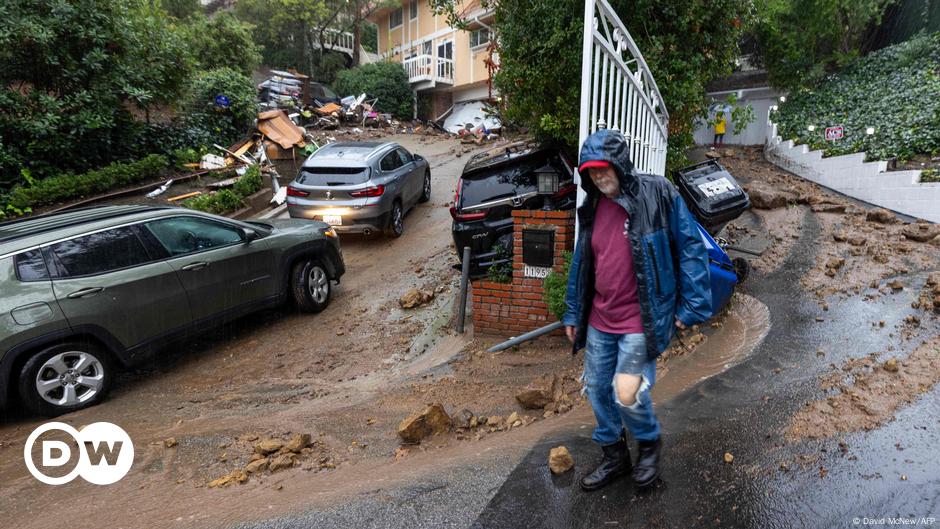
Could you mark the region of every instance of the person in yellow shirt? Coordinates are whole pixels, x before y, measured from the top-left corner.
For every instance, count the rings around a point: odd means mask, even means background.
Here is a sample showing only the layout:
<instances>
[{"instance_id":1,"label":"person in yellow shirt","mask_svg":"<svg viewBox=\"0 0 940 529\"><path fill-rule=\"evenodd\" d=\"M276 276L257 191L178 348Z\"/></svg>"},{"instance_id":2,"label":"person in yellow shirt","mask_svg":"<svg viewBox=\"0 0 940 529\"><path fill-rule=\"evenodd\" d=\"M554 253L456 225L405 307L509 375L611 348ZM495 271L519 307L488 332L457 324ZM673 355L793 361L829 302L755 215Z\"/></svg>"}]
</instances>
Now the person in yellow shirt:
<instances>
[{"instance_id":1,"label":"person in yellow shirt","mask_svg":"<svg viewBox=\"0 0 940 529\"><path fill-rule=\"evenodd\" d=\"M715 124L715 131L713 147L716 149L722 145L723 145L723 140L726 130L726 120L724 112L720 111L716 117L717 121Z\"/></svg>"}]
</instances>

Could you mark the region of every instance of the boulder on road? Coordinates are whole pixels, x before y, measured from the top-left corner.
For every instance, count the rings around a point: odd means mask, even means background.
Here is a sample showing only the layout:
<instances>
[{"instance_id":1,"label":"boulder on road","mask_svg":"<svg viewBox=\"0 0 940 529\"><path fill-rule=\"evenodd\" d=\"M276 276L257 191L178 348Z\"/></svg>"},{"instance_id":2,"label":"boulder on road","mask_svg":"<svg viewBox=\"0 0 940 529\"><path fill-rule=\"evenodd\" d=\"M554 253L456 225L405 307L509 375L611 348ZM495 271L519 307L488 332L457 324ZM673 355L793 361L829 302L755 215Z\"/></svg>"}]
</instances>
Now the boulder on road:
<instances>
[{"instance_id":1,"label":"boulder on road","mask_svg":"<svg viewBox=\"0 0 940 529\"><path fill-rule=\"evenodd\" d=\"M440 403L436 403L429 406L424 410L413 414L405 419L399 424L398 431L398 435L404 442L412 444L418 444L424 438L428 436L440 434L449 431L452 425L452 420Z\"/></svg>"},{"instance_id":2,"label":"boulder on road","mask_svg":"<svg viewBox=\"0 0 940 529\"><path fill-rule=\"evenodd\" d=\"M940 226L933 224L918 223L905 226L902 231L903 235L908 239L918 242L929 242L940 234Z\"/></svg>"},{"instance_id":3,"label":"boulder on road","mask_svg":"<svg viewBox=\"0 0 940 529\"><path fill-rule=\"evenodd\" d=\"M553 474L559 474L569 471L574 465L574 461L568 449L564 446L558 446L550 450L549 459L549 468Z\"/></svg>"},{"instance_id":4,"label":"boulder on road","mask_svg":"<svg viewBox=\"0 0 940 529\"><path fill-rule=\"evenodd\" d=\"M311 435L306 433L301 434L295 434L289 442L284 446L284 450L295 453L299 453L304 448L308 447L311 443Z\"/></svg>"},{"instance_id":5,"label":"boulder on road","mask_svg":"<svg viewBox=\"0 0 940 529\"><path fill-rule=\"evenodd\" d=\"M875 222L883 224L891 224L897 222L898 220L893 212L883 208L877 208L869 211L866 214L866 220L870 222Z\"/></svg>"},{"instance_id":6,"label":"boulder on road","mask_svg":"<svg viewBox=\"0 0 940 529\"><path fill-rule=\"evenodd\" d=\"M550 403L556 400L556 393L558 390L558 380L557 375L545 375L536 379L516 395L516 399L523 408L528 409L541 409Z\"/></svg>"},{"instance_id":7,"label":"boulder on road","mask_svg":"<svg viewBox=\"0 0 940 529\"><path fill-rule=\"evenodd\" d=\"M787 197L781 193L771 190L753 188L749 188L747 191L752 207L767 210L781 208L787 206Z\"/></svg>"},{"instance_id":8,"label":"boulder on road","mask_svg":"<svg viewBox=\"0 0 940 529\"><path fill-rule=\"evenodd\" d=\"M399 299L399 304L402 308L407 309L415 308L423 305L434 299L434 292L432 291L420 290L416 288L410 290Z\"/></svg>"},{"instance_id":9,"label":"boulder on road","mask_svg":"<svg viewBox=\"0 0 940 529\"><path fill-rule=\"evenodd\" d=\"M284 442L279 439L269 438L261 441L255 445L254 449L256 453L262 454L266 455L278 451L284 446Z\"/></svg>"}]
</instances>

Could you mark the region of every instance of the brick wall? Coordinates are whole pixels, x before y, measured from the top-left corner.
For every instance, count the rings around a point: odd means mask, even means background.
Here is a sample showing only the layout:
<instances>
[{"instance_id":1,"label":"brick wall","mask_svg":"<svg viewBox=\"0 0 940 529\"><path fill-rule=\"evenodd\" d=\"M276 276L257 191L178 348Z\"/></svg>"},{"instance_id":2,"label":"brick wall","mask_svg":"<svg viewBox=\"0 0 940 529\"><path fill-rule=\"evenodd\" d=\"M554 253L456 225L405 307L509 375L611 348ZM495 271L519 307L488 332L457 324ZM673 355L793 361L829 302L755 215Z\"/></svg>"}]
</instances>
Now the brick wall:
<instances>
[{"instance_id":1,"label":"brick wall","mask_svg":"<svg viewBox=\"0 0 940 529\"><path fill-rule=\"evenodd\" d=\"M512 279L510 283L496 283L486 280L475 280L471 282L472 309L474 333L516 336L556 321L555 316L550 314L543 298L542 278L524 278L524 266L522 258L522 229L554 230L554 269L560 272L563 264L563 252L572 250L574 242L574 211L519 210L513 212L514 232L513 265Z\"/></svg>"}]
</instances>

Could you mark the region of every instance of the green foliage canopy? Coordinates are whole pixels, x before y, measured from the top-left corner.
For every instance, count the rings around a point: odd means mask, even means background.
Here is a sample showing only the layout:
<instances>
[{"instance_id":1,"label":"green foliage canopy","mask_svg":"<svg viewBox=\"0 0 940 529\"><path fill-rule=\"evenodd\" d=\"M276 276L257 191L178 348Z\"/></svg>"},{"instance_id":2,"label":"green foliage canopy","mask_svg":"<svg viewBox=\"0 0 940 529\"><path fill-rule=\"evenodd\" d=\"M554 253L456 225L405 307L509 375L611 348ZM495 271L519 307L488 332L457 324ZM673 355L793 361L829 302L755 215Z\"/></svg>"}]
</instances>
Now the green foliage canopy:
<instances>
[{"instance_id":1,"label":"green foliage canopy","mask_svg":"<svg viewBox=\"0 0 940 529\"><path fill-rule=\"evenodd\" d=\"M829 73L845 66L865 52L865 38L869 30L880 23L887 7L897 0L755 0L757 16L753 32L759 48L759 59L767 69L771 83L775 86L790 90L810 85Z\"/></svg>"},{"instance_id":2,"label":"green foliage canopy","mask_svg":"<svg viewBox=\"0 0 940 529\"><path fill-rule=\"evenodd\" d=\"M685 150L692 145L695 120L707 116L705 87L711 80L729 74L738 55L743 30L754 16L751 0L712 0L708 2L689 2L685 0L615 0L611 3L639 47L656 80L670 114L668 167L674 167L685 162ZM579 0L489 0L488 4L495 9L495 25L499 42L500 68L494 78L494 83L506 102L502 117L511 123L528 127L543 139L559 141L573 150L577 144L578 132L583 16L583 2ZM433 9L448 16L451 22L459 25L462 21L449 0L429 0Z\"/></svg>"},{"instance_id":3,"label":"green foliage canopy","mask_svg":"<svg viewBox=\"0 0 940 529\"><path fill-rule=\"evenodd\" d=\"M410 119L413 113L413 97L406 73L401 63L391 62L380 62L363 65L352 69L341 71L338 75L333 87L340 96L365 94L378 98L377 107L381 111L390 113L401 119Z\"/></svg>"}]
</instances>

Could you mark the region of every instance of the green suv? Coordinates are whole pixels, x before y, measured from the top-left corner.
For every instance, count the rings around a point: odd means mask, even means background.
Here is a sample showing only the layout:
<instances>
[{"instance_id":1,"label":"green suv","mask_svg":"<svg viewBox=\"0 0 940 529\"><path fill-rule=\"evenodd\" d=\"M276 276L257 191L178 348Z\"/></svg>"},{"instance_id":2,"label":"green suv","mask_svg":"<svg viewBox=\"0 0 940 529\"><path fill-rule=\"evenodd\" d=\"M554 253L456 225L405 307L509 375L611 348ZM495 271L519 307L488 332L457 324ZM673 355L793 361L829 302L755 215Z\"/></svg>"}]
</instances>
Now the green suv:
<instances>
[{"instance_id":1,"label":"green suv","mask_svg":"<svg viewBox=\"0 0 940 529\"><path fill-rule=\"evenodd\" d=\"M303 220L238 221L179 208L135 206L112 206L69 211L0 223L0 408L15 396L31 412L49 417L93 405L104 398L119 366L134 365L173 340L260 309L276 306L290 300L302 312L321 312L330 302L331 282L338 282L346 269L335 231L323 222Z\"/></svg>"}]
</instances>

